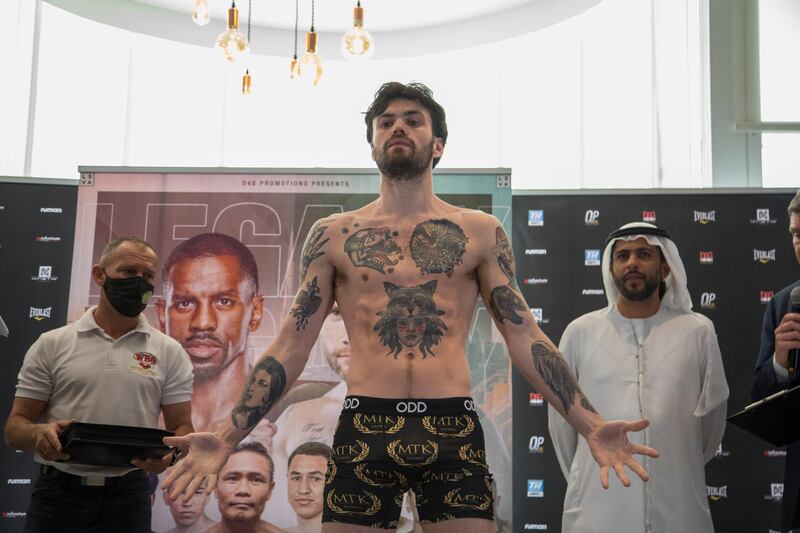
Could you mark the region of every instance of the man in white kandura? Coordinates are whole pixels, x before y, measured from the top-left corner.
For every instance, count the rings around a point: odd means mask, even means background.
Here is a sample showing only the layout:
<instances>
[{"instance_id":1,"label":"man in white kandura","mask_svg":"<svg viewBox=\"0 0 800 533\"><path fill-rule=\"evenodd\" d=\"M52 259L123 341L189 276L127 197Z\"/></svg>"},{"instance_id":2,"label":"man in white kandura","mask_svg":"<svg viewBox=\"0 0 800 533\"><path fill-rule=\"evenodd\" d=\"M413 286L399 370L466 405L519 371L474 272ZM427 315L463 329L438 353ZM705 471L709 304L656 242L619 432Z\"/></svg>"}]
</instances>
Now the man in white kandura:
<instances>
[{"instance_id":1,"label":"man in white kandura","mask_svg":"<svg viewBox=\"0 0 800 533\"><path fill-rule=\"evenodd\" d=\"M550 406L549 427L554 447L568 485L565 498L562 531L586 533L625 532L714 532L708 505L704 464L713 457L724 433L728 388L714 326L706 316L692 312L685 271L676 246L666 231L648 223L630 223L610 234L602 260L603 280L609 304L606 308L583 315L568 325L558 346L586 395L591 398L598 413L609 418L644 417L651 421L650 427L630 437L631 441L657 448L663 456L656 462L644 458L644 467L654 475L651 483L642 483L634 477L629 491L612 486L607 493L596 489L596 467L586 443Z\"/></svg>"}]
</instances>

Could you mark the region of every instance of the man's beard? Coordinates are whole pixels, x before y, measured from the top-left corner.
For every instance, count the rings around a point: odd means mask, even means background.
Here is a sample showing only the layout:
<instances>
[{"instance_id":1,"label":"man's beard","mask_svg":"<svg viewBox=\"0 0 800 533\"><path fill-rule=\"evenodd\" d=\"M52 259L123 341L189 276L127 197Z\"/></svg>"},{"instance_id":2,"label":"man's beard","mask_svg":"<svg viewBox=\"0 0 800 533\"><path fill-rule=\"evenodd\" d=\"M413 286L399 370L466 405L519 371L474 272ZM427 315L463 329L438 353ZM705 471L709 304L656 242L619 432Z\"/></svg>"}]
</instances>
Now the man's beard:
<instances>
[{"instance_id":1,"label":"man's beard","mask_svg":"<svg viewBox=\"0 0 800 533\"><path fill-rule=\"evenodd\" d=\"M615 276L613 277L615 285L622 296L631 301L642 301L646 300L659 288L661 280L641 274L641 280L643 281L643 285L640 289L636 290L629 289L625 286L624 277L619 278Z\"/></svg>"},{"instance_id":2,"label":"man's beard","mask_svg":"<svg viewBox=\"0 0 800 533\"><path fill-rule=\"evenodd\" d=\"M372 152L373 158L382 175L392 180L399 181L404 181L411 180L420 176L425 170L433 159L432 154L434 143L433 138L428 145L418 152L415 145L408 146L410 154L399 153L396 151L391 155L387 155L388 149L387 144L396 139L395 137L385 142L381 150L377 147L373 147Z\"/></svg>"}]
</instances>

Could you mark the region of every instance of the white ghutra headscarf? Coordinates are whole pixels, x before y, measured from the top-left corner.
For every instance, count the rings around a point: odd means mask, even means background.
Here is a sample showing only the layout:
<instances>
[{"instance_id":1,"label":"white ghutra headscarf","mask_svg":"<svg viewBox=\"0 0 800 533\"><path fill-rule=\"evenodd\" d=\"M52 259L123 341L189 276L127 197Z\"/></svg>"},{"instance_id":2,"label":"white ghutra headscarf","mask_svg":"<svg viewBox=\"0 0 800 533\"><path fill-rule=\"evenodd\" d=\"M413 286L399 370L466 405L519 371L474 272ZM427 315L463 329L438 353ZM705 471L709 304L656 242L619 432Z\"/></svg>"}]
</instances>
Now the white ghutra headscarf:
<instances>
[{"instance_id":1,"label":"white ghutra headscarf","mask_svg":"<svg viewBox=\"0 0 800 533\"><path fill-rule=\"evenodd\" d=\"M619 297L619 293L611 273L611 252L614 243L619 240L629 241L644 238L649 244L660 248L671 271L665 279L666 291L660 304L677 311L691 312L692 306L691 297L688 290L686 273L676 245L666 231L652 224L641 222L632 222L624 225L610 234L607 241L602 258L602 272L604 285L609 307L614 307Z\"/></svg>"}]
</instances>

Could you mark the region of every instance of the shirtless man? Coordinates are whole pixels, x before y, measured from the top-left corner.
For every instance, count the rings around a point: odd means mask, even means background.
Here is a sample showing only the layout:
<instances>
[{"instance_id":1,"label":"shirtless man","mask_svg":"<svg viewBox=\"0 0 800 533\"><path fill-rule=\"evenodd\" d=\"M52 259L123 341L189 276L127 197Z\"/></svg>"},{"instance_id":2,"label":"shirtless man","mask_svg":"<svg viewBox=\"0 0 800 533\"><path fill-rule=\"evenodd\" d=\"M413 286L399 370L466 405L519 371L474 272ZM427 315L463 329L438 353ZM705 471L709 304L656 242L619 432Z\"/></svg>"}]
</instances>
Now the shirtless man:
<instances>
[{"instance_id":1,"label":"shirtless man","mask_svg":"<svg viewBox=\"0 0 800 533\"><path fill-rule=\"evenodd\" d=\"M300 290L278 337L255 366L270 379L259 389L262 401L257 408L235 407L232 422L219 432L164 439L166 443L191 450L163 483L172 498L189 495L207 478L211 487L234 444L243 438L301 372L329 309L337 302L352 343L348 390L334 443L325 491L324 533L390 531L399 516L402 492L412 487L425 532L493 532L491 478L486 466L482 435L473 406L465 342L479 293L505 339L513 364L586 439L600 468L601 484L608 486L608 468L613 468L624 485L630 484L624 465L647 481L646 471L631 458L634 452L656 457L656 450L628 442L627 432L644 429L648 421L604 421L581 392L558 351L536 325L514 281L514 263L508 239L498 219L482 212L454 207L433 195L432 170L443 154L447 135L444 111L423 84L384 83L366 114L367 138L381 175L380 198L363 208L322 219L310 230L301 261ZM238 414L247 411L246 421Z\"/></svg>"},{"instance_id":2,"label":"shirtless man","mask_svg":"<svg viewBox=\"0 0 800 533\"><path fill-rule=\"evenodd\" d=\"M192 422L197 431L215 431L222 422L228 421L231 410L239 400L241 387L247 382L249 367L246 356L249 334L258 330L263 314L263 297L258 291L258 268L254 257L246 246L233 237L218 233L203 233L184 241L173 250L162 268L163 297L156 302L160 330L181 343L190 357L194 372L194 392L192 402ZM270 448L274 426L265 419L250 436Z\"/></svg>"},{"instance_id":3,"label":"shirtless man","mask_svg":"<svg viewBox=\"0 0 800 533\"><path fill-rule=\"evenodd\" d=\"M165 499L176 525L176 526L164 533L203 533L216 523L205 514L205 506L208 496L204 487L200 487L192 496L190 500L186 501L181 500L169 502Z\"/></svg>"}]
</instances>

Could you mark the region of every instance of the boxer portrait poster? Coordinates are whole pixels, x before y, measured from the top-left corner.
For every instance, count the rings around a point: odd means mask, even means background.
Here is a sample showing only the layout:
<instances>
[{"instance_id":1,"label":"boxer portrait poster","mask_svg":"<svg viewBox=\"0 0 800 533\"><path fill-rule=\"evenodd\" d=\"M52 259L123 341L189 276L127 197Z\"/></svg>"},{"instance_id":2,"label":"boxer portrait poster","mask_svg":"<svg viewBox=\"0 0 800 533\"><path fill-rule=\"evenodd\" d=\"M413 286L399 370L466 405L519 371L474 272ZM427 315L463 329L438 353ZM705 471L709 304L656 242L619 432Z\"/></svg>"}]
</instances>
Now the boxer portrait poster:
<instances>
[{"instance_id":1,"label":"boxer portrait poster","mask_svg":"<svg viewBox=\"0 0 800 533\"><path fill-rule=\"evenodd\" d=\"M379 185L377 172L357 170L328 170L81 168L68 315L71 322L99 300L99 289L86 275L110 239L135 234L150 242L159 254L161 272L145 314L149 322L180 342L192 360L195 376L192 406L194 431L213 431L239 399L253 362L272 341L298 292L301 250L316 219L359 208L376 199ZM303 446L310 441L329 445L345 393L350 341L335 307L323 326L302 376L247 439L260 442L271 456L273 485L260 519L287 531L314 523L321 517L318 463L327 446ZM507 351L485 308L479 300L467 346L473 384L473 397L485 431L488 461L496 483L496 511L498 531L511 522L511 371ZM454 205L483 210L496 216L511 234L509 170L437 170L433 184L438 195ZM222 505L216 494L191 500L186 506L168 506L159 493L153 502L153 531L202 530L221 520ZM357 235L347 252L356 260L364 249L393 245L372 228L372 234ZM413 530L413 503L407 500L400 530ZM369 255L391 264L392 249Z\"/></svg>"}]
</instances>

